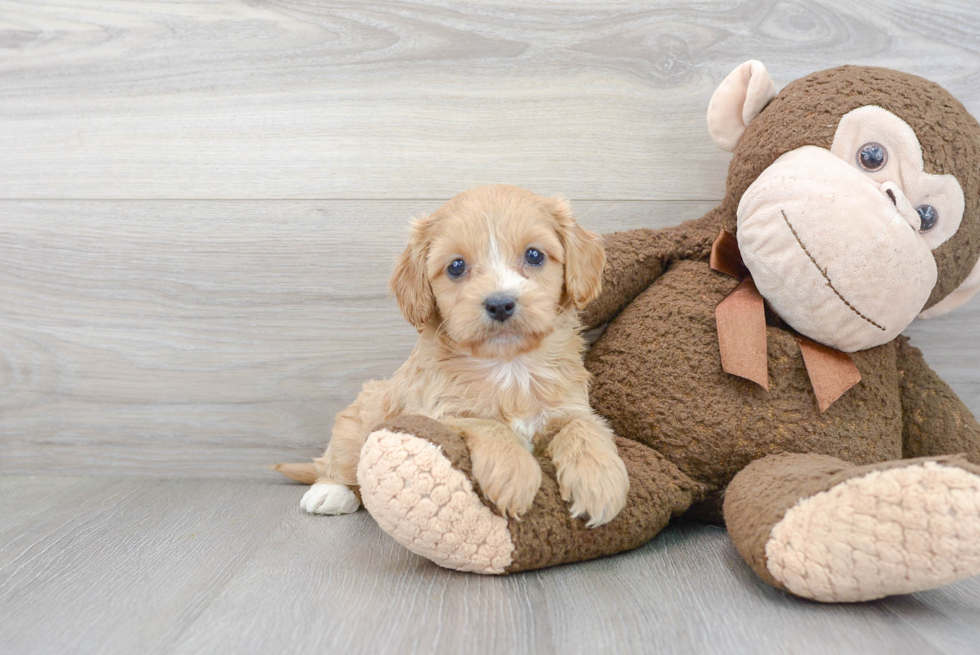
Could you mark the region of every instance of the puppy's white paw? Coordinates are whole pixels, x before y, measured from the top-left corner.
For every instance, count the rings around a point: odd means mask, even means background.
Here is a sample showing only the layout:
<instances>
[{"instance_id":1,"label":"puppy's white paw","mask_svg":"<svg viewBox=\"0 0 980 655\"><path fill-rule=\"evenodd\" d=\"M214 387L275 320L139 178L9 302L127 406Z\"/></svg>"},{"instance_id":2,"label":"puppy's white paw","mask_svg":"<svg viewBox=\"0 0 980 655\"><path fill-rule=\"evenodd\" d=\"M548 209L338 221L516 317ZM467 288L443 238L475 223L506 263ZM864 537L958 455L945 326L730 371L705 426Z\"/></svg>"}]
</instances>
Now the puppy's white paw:
<instances>
[{"instance_id":1,"label":"puppy's white paw","mask_svg":"<svg viewBox=\"0 0 980 655\"><path fill-rule=\"evenodd\" d=\"M353 513L359 508L360 504L355 494L345 485L333 483L318 483L312 485L304 495L301 501L301 508L310 514L336 515Z\"/></svg>"},{"instance_id":2,"label":"puppy's white paw","mask_svg":"<svg viewBox=\"0 0 980 655\"><path fill-rule=\"evenodd\" d=\"M628 475L624 463L614 450L612 453L593 453L587 456L554 459L560 491L563 499L571 502L570 513L575 518L588 516L587 528L598 527L614 519L625 506L629 485Z\"/></svg>"}]
</instances>

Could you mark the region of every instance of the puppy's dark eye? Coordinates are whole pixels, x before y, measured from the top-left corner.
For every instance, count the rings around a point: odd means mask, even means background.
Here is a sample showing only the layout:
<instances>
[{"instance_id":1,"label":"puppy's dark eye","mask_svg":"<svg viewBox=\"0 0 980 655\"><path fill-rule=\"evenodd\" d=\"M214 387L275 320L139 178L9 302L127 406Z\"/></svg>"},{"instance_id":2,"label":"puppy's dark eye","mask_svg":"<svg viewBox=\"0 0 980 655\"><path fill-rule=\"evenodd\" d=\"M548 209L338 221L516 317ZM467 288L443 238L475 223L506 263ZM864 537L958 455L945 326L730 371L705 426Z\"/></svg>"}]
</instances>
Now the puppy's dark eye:
<instances>
[{"instance_id":1,"label":"puppy's dark eye","mask_svg":"<svg viewBox=\"0 0 980 655\"><path fill-rule=\"evenodd\" d=\"M862 146L858 153L857 162L864 170L874 172L882 169L887 162L887 152L881 144L875 142L871 142Z\"/></svg>"},{"instance_id":2,"label":"puppy's dark eye","mask_svg":"<svg viewBox=\"0 0 980 655\"><path fill-rule=\"evenodd\" d=\"M932 205L921 205L915 209L920 217L920 232L926 232L932 229L935 225L938 219L938 213Z\"/></svg>"},{"instance_id":3,"label":"puppy's dark eye","mask_svg":"<svg viewBox=\"0 0 980 655\"><path fill-rule=\"evenodd\" d=\"M467 268L465 261L460 258L453 260L447 268L447 274L452 278L459 278L466 272Z\"/></svg>"},{"instance_id":4,"label":"puppy's dark eye","mask_svg":"<svg viewBox=\"0 0 980 655\"><path fill-rule=\"evenodd\" d=\"M525 253L525 261L530 265L535 266L539 266L543 264L545 259L545 254L534 248L528 248Z\"/></svg>"}]
</instances>

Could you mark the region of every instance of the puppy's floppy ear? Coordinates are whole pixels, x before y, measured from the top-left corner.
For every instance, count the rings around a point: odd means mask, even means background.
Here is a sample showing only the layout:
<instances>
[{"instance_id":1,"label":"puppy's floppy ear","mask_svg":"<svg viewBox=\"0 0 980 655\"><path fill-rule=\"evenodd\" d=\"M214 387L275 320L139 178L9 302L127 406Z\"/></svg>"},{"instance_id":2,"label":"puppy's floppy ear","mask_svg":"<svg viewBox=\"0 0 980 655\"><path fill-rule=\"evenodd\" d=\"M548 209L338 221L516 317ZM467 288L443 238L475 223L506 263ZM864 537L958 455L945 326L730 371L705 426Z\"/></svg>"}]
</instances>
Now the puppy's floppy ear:
<instances>
[{"instance_id":1,"label":"puppy's floppy ear","mask_svg":"<svg viewBox=\"0 0 980 655\"><path fill-rule=\"evenodd\" d=\"M435 299L431 286L427 280L425 268L428 245L428 232L433 220L430 216L424 215L412 221L409 244L395 262L389 285L390 292L395 296L401 311L406 319L418 330L423 330L435 309Z\"/></svg>"},{"instance_id":2,"label":"puppy's floppy ear","mask_svg":"<svg viewBox=\"0 0 980 655\"><path fill-rule=\"evenodd\" d=\"M602 273L605 262L605 253L600 236L579 226L573 217L570 207L562 197L547 198L550 210L556 219L559 227L559 234L565 249L564 275L566 292L576 307L581 310L599 295L601 288Z\"/></svg>"}]
</instances>

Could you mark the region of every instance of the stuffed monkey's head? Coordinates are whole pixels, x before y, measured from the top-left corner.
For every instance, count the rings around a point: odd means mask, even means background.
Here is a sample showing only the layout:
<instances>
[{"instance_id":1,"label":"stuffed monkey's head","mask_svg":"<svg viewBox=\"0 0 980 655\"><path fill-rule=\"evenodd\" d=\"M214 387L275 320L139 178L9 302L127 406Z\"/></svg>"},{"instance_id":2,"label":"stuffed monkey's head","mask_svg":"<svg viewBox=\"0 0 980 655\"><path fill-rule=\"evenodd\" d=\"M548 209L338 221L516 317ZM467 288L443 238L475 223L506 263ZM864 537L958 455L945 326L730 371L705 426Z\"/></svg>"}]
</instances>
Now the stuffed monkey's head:
<instances>
[{"instance_id":1,"label":"stuffed monkey's head","mask_svg":"<svg viewBox=\"0 0 980 655\"><path fill-rule=\"evenodd\" d=\"M743 259L758 288L775 312L797 331L817 341L848 352L869 348L895 339L917 315L927 318L957 308L980 288L980 125L946 90L924 79L887 69L847 66L819 72L789 84L778 95L763 64L750 60L728 76L712 97L708 112L709 130L717 145L733 152L724 204L728 230L736 234Z\"/></svg>"}]
</instances>

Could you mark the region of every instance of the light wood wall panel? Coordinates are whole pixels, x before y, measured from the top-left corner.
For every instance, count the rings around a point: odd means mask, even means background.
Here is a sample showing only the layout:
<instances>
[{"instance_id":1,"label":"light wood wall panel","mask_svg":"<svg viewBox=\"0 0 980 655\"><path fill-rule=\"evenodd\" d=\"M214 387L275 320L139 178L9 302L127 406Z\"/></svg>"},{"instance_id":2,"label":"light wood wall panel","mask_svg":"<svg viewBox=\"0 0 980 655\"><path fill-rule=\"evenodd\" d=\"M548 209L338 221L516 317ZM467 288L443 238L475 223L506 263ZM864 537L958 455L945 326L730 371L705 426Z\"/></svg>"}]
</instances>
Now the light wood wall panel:
<instances>
[{"instance_id":1,"label":"light wood wall panel","mask_svg":"<svg viewBox=\"0 0 980 655\"><path fill-rule=\"evenodd\" d=\"M980 3L945 0L776 2L769 0L682 2L316 2L293 0L261 2L3 1L0 10L0 198L443 198L478 183L507 182L592 199L715 199L721 196L727 157L709 141L703 116L713 89L734 66L749 58L763 59L780 85L816 69L847 63L884 65L928 76L948 86L973 112L980 112L980 70L976 26L980 20Z\"/></svg>"},{"instance_id":2,"label":"light wood wall panel","mask_svg":"<svg viewBox=\"0 0 980 655\"><path fill-rule=\"evenodd\" d=\"M334 414L351 402L364 380L390 375L409 353L417 334L401 317L385 288L393 259L405 245L409 215L436 208L440 201L0 201L0 308L0 458L8 470L133 468L174 475L260 473L275 457L308 456L325 447ZM582 223L600 231L645 224L664 225L703 214L714 203L575 202Z\"/></svg>"},{"instance_id":3,"label":"light wood wall panel","mask_svg":"<svg viewBox=\"0 0 980 655\"><path fill-rule=\"evenodd\" d=\"M363 380L388 375L404 359L415 337L385 293L390 262L402 246L407 218L476 183L509 182L574 198L582 221L597 230L670 225L702 214L721 198L728 156L710 144L703 115L712 90L730 69L748 57L762 58L780 85L810 71L848 62L889 66L928 76L948 86L975 113L980 109L980 3L951 1L793 2L766 0L683 2L231 2L0 1L0 471L72 471L234 476L260 474L269 461L310 455L323 448L334 413L350 402ZM911 328L930 360L975 411L980 409L980 349L976 345L978 302L953 316Z\"/></svg>"}]
</instances>

